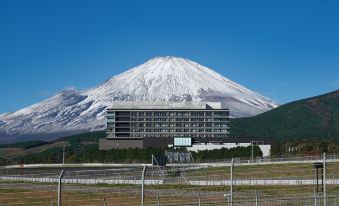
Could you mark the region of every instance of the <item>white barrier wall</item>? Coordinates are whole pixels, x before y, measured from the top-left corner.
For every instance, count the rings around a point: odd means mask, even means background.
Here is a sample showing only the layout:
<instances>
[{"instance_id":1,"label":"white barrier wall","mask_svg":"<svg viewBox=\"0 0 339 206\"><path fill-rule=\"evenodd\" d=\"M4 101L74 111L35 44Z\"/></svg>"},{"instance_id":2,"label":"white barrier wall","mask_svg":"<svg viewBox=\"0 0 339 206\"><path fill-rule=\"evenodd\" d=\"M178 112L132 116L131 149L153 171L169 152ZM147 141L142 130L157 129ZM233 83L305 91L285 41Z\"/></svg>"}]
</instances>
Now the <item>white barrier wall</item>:
<instances>
[{"instance_id":1,"label":"white barrier wall","mask_svg":"<svg viewBox=\"0 0 339 206\"><path fill-rule=\"evenodd\" d=\"M233 181L233 185L316 185L316 179L301 179L297 180L289 179L275 179L277 180L271 179L238 179ZM66 178L62 180L63 183L84 184L114 184L141 185L143 180L125 180L103 179L70 179ZM19 177L15 176L15 177L10 176L4 177L0 176L0 180L5 181L24 181L31 182L54 183L58 183L58 178L47 178L49 177L41 178ZM206 181L189 181L189 185L201 185L205 186L212 185L230 185L232 181L228 180L213 181L213 180ZM164 184L164 180L144 180L144 185L160 185ZM339 185L339 179L326 179L326 185Z\"/></svg>"}]
</instances>

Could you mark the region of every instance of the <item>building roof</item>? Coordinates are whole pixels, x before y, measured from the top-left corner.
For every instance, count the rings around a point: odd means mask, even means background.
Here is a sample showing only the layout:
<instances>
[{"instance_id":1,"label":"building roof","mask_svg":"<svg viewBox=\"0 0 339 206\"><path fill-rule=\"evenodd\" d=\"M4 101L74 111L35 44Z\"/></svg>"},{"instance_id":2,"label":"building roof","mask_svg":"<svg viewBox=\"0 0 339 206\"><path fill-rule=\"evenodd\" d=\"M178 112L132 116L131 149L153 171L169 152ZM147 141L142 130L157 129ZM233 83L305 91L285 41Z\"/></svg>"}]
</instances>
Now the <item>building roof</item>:
<instances>
[{"instance_id":1,"label":"building roof","mask_svg":"<svg viewBox=\"0 0 339 206\"><path fill-rule=\"evenodd\" d=\"M108 109L227 109L220 103L222 102L158 102L154 103L146 102L142 102L122 101L113 102L112 106Z\"/></svg>"}]
</instances>

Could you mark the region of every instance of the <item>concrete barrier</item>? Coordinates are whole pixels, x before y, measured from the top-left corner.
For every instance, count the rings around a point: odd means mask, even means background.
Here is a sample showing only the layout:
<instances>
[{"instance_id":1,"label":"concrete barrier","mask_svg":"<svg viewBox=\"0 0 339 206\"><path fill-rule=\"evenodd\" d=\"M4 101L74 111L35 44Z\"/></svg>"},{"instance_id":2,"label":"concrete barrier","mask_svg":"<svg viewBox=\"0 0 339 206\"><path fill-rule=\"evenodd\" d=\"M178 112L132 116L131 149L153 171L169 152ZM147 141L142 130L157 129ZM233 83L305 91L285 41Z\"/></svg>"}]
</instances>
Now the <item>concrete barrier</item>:
<instances>
[{"instance_id":1,"label":"concrete barrier","mask_svg":"<svg viewBox=\"0 0 339 206\"><path fill-rule=\"evenodd\" d=\"M316 185L316 180L312 179L301 179L297 180L279 179L275 180L255 179L240 179L236 180L233 180L233 185L284 185ZM189 181L190 186L191 185L197 185L208 186L219 185L217 186L224 185L230 185L230 180L223 180L221 181ZM326 182L327 185L338 185L339 183L339 179L327 179Z\"/></svg>"},{"instance_id":2,"label":"concrete barrier","mask_svg":"<svg viewBox=\"0 0 339 206\"><path fill-rule=\"evenodd\" d=\"M312 179L300 179L296 180L282 179L269 180L263 179L238 179L233 181L234 185L316 185L316 180ZM70 178L66 178L62 180L63 183L80 184L113 184L134 185L141 185L142 180L113 179L86 179ZM0 176L0 180L7 181L23 181L30 182L53 183L57 183L59 179L50 177L38 178L29 177L7 176ZM224 185L230 185L230 180L211 180L207 181L187 181L191 185L199 185L208 186L219 185L217 186ZM159 185L164 184L164 180L147 179L149 180L145 180L145 185ZM339 179L327 179L326 182L327 185L339 185Z\"/></svg>"},{"instance_id":3,"label":"concrete barrier","mask_svg":"<svg viewBox=\"0 0 339 206\"><path fill-rule=\"evenodd\" d=\"M142 181L140 180L135 180L115 179L79 179L75 178L69 179L71 178L66 178L62 180L63 183L84 184L115 184L136 185L141 185ZM58 178L36 178L28 177L8 176L0 176L0 180L7 181L20 181L31 182L52 183L58 183ZM159 185L164 183L164 181L162 180L145 180L144 183L146 185Z\"/></svg>"},{"instance_id":4,"label":"concrete barrier","mask_svg":"<svg viewBox=\"0 0 339 206\"><path fill-rule=\"evenodd\" d=\"M98 168L129 168L138 167L142 168L145 164L144 163L130 164L105 163L68 163L66 164L32 164L12 165L4 166L0 167L0 169L5 169L28 168L85 168L91 168L89 167ZM247 161L242 160L241 162L236 162L237 165L258 165L277 164L306 163L312 163L322 161L322 157L313 158L309 158L305 157L305 159L296 159L284 160L274 159L272 160L268 159L264 159L254 160L254 163L250 160L245 160ZM232 164L226 161L224 162L220 162L198 163L188 163L185 165L192 167L202 167L207 166L218 167L229 166ZM339 162L339 158L338 157L334 158L330 158L326 159L326 162L331 163L335 162ZM177 166L177 164L167 164L167 166ZM151 168L152 164L147 164L146 165ZM186 164L182 164L182 166L184 165Z\"/></svg>"}]
</instances>

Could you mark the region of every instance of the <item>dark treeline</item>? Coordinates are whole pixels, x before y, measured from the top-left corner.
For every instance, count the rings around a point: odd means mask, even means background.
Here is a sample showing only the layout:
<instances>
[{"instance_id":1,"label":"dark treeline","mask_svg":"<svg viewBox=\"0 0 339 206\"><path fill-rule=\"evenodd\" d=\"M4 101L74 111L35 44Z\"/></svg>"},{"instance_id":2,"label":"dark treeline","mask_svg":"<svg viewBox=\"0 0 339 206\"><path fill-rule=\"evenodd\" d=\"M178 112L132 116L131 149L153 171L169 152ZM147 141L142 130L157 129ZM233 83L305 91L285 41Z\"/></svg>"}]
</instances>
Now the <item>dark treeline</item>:
<instances>
[{"instance_id":1,"label":"dark treeline","mask_svg":"<svg viewBox=\"0 0 339 206\"><path fill-rule=\"evenodd\" d=\"M307 156L322 155L323 153L332 154L338 154L339 152L339 139L335 138L328 139L322 138L314 138L310 139L306 138L306 139L285 140L281 140L277 142L276 143L272 148L272 156L278 157L285 156Z\"/></svg>"},{"instance_id":2,"label":"dark treeline","mask_svg":"<svg viewBox=\"0 0 339 206\"><path fill-rule=\"evenodd\" d=\"M225 148L212 150L206 150L192 153L193 158L197 161L212 160L230 159L233 158L250 158L252 155L252 146L247 146L249 147L238 147L229 149ZM253 155L255 157L262 157L262 152L258 146L253 146Z\"/></svg>"},{"instance_id":3,"label":"dark treeline","mask_svg":"<svg viewBox=\"0 0 339 206\"><path fill-rule=\"evenodd\" d=\"M174 150L169 148L165 149L156 149L152 148L144 149L121 149L103 150L99 150L97 144L93 144L91 145L79 145L66 147L65 154L65 162L68 163L102 162L111 163L150 163L152 154L155 155L164 155L166 150ZM229 159L235 157L246 158L250 158L252 153L252 146L247 147L240 147L229 149L208 150L196 152L192 152L192 155L195 161L200 162L198 161L214 160ZM63 147L57 147L38 153L11 160L14 163L23 163L27 164L32 163L62 163ZM258 146L253 146L254 157L262 157L262 152ZM9 164L8 160L2 160L2 164ZM185 149L181 149L181 151L185 151Z\"/></svg>"}]
</instances>

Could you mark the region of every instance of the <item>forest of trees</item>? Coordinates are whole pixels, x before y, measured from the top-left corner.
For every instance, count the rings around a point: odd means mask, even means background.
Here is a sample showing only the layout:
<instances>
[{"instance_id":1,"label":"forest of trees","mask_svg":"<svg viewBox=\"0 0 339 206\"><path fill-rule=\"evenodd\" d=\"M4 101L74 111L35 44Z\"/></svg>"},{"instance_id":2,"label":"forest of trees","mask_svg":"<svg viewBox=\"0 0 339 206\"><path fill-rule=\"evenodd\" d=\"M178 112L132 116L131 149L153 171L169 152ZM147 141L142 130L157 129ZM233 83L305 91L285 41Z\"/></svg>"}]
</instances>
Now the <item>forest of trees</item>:
<instances>
[{"instance_id":1,"label":"forest of trees","mask_svg":"<svg viewBox=\"0 0 339 206\"><path fill-rule=\"evenodd\" d=\"M122 149L100 150L98 149L98 145L93 144L91 145L79 145L76 147L66 147L65 154L65 163L92 163L96 162L105 163L151 163L151 155L165 155L165 150L170 151L175 150L171 148L163 149L156 149L152 148L144 149ZM252 153L252 146L247 147L239 147L230 149L208 150L196 152L192 152L193 159L197 162L202 161L228 159L235 157L240 158L250 158ZM61 147L53 148L40 153L26 156L12 160L18 163L62 163L63 150L62 146ZM262 152L258 146L253 146L254 157L262 157Z\"/></svg>"}]
</instances>

